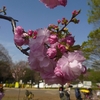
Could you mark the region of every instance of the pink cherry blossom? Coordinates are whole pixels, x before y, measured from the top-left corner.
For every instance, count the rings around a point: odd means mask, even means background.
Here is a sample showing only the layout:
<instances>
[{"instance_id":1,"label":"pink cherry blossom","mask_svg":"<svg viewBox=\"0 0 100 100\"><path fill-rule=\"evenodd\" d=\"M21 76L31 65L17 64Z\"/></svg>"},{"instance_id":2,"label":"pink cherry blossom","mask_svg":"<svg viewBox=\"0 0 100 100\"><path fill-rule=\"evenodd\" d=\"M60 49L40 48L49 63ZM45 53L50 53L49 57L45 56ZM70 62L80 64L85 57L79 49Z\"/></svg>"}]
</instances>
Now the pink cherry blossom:
<instances>
[{"instance_id":1,"label":"pink cherry blossom","mask_svg":"<svg viewBox=\"0 0 100 100\"><path fill-rule=\"evenodd\" d=\"M47 53L48 57L50 58L54 58L56 56L57 52L58 51L54 48L48 48Z\"/></svg>"},{"instance_id":2,"label":"pink cherry blossom","mask_svg":"<svg viewBox=\"0 0 100 100\"><path fill-rule=\"evenodd\" d=\"M66 6L67 2L67 0L58 0L62 6Z\"/></svg>"},{"instance_id":3,"label":"pink cherry blossom","mask_svg":"<svg viewBox=\"0 0 100 100\"><path fill-rule=\"evenodd\" d=\"M35 39L37 36L37 32L32 30L29 30L28 33L29 36Z\"/></svg>"},{"instance_id":4,"label":"pink cherry blossom","mask_svg":"<svg viewBox=\"0 0 100 100\"><path fill-rule=\"evenodd\" d=\"M67 0L39 0L44 3L46 7L53 8L57 7L59 5L66 6L67 4Z\"/></svg>"},{"instance_id":5,"label":"pink cherry blossom","mask_svg":"<svg viewBox=\"0 0 100 100\"><path fill-rule=\"evenodd\" d=\"M86 66L83 65L82 74L85 74L87 70Z\"/></svg>"},{"instance_id":6,"label":"pink cherry blossom","mask_svg":"<svg viewBox=\"0 0 100 100\"><path fill-rule=\"evenodd\" d=\"M36 69L34 70L41 72L39 73L44 72L45 73L46 72L53 71L53 70L55 66L55 62L49 58L48 58L46 54L47 48L46 49L44 44L48 41L47 40L48 36L49 38L50 32L49 30L45 28L46 29L40 29L36 30L37 32L37 38L35 39L32 38L29 43L30 50L29 59L28 57L29 63L32 69Z\"/></svg>"},{"instance_id":7,"label":"pink cherry blossom","mask_svg":"<svg viewBox=\"0 0 100 100\"><path fill-rule=\"evenodd\" d=\"M69 52L67 55L66 53L62 56L63 57L59 59L57 63L57 67L55 69L55 71L54 71L57 76L61 78L61 77L65 80L67 81L65 82L70 81L71 81L75 79L80 76L83 71L84 73L84 69L85 71L83 64L82 66L82 62L85 60L84 56L83 56L81 51L76 51L74 52Z\"/></svg>"},{"instance_id":8,"label":"pink cherry blossom","mask_svg":"<svg viewBox=\"0 0 100 100\"><path fill-rule=\"evenodd\" d=\"M75 41L73 36L71 35L70 35L66 37L66 43L71 46L73 45Z\"/></svg>"},{"instance_id":9,"label":"pink cherry blossom","mask_svg":"<svg viewBox=\"0 0 100 100\"><path fill-rule=\"evenodd\" d=\"M58 22L59 25L61 22L61 20L56 21Z\"/></svg>"},{"instance_id":10,"label":"pink cherry blossom","mask_svg":"<svg viewBox=\"0 0 100 100\"><path fill-rule=\"evenodd\" d=\"M32 29L31 31L30 29L28 32L28 35L32 37L33 33Z\"/></svg>"},{"instance_id":11,"label":"pink cherry blossom","mask_svg":"<svg viewBox=\"0 0 100 100\"><path fill-rule=\"evenodd\" d=\"M15 30L15 34L17 34L19 36L23 34L24 30L21 26L17 26Z\"/></svg>"},{"instance_id":12,"label":"pink cherry blossom","mask_svg":"<svg viewBox=\"0 0 100 100\"><path fill-rule=\"evenodd\" d=\"M29 35L26 33L25 33L23 28L19 26L17 26L15 30L14 40L15 44L19 45L18 46L26 45L30 42L29 41L26 37Z\"/></svg>"},{"instance_id":13,"label":"pink cherry blossom","mask_svg":"<svg viewBox=\"0 0 100 100\"><path fill-rule=\"evenodd\" d=\"M74 10L72 13L73 16L75 16L80 12L75 10Z\"/></svg>"},{"instance_id":14,"label":"pink cherry blossom","mask_svg":"<svg viewBox=\"0 0 100 100\"><path fill-rule=\"evenodd\" d=\"M51 48L56 48L59 43L57 42L55 43L50 45Z\"/></svg>"},{"instance_id":15,"label":"pink cherry blossom","mask_svg":"<svg viewBox=\"0 0 100 100\"><path fill-rule=\"evenodd\" d=\"M42 72L41 71L40 76L44 79L45 83L50 84L48 85L55 84L59 84L63 85L68 81L65 80L61 77L56 76L54 72L55 71L52 71L44 73Z\"/></svg>"},{"instance_id":16,"label":"pink cherry blossom","mask_svg":"<svg viewBox=\"0 0 100 100\"><path fill-rule=\"evenodd\" d=\"M58 39L57 35L53 34L49 36L48 40L50 44L53 44L57 42L58 40Z\"/></svg>"},{"instance_id":17,"label":"pink cherry blossom","mask_svg":"<svg viewBox=\"0 0 100 100\"><path fill-rule=\"evenodd\" d=\"M58 48L62 54L63 53L67 50L66 49L65 46L61 44L58 44Z\"/></svg>"}]
</instances>

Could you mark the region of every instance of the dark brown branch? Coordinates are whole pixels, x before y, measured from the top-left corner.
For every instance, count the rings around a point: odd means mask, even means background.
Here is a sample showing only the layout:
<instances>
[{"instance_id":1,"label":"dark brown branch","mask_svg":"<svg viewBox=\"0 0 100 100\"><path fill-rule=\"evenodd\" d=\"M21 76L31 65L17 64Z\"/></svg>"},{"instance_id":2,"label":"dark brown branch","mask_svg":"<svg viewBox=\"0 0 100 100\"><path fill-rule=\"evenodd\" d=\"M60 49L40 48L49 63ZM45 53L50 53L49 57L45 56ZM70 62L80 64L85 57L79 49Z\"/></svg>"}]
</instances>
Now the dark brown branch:
<instances>
[{"instance_id":1,"label":"dark brown branch","mask_svg":"<svg viewBox=\"0 0 100 100\"><path fill-rule=\"evenodd\" d=\"M69 20L67 24L65 24L59 32L63 31L64 28L71 22L72 22L72 19L76 17L81 11L80 9L78 12L79 13L73 16L73 14L70 20Z\"/></svg>"},{"instance_id":2,"label":"dark brown branch","mask_svg":"<svg viewBox=\"0 0 100 100\"><path fill-rule=\"evenodd\" d=\"M3 19L10 21L13 20L17 22L18 22L18 20L11 18L13 17L2 15L0 13L0 18Z\"/></svg>"},{"instance_id":3,"label":"dark brown branch","mask_svg":"<svg viewBox=\"0 0 100 100\"><path fill-rule=\"evenodd\" d=\"M64 28L72 21L73 17L73 15L70 20L69 20L67 24L64 25L60 31L60 32L63 31Z\"/></svg>"},{"instance_id":4,"label":"dark brown branch","mask_svg":"<svg viewBox=\"0 0 100 100\"><path fill-rule=\"evenodd\" d=\"M22 47L15 44L18 49L24 54L28 56L29 56L28 50L30 50L30 48L28 47L25 49L22 48Z\"/></svg>"},{"instance_id":5,"label":"dark brown branch","mask_svg":"<svg viewBox=\"0 0 100 100\"><path fill-rule=\"evenodd\" d=\"M14 32L16 27L16 22L18 22L18 20L14 19L11 17L3 15L0 15L0 19L2 19L7 20L11 22L13 34L16 32ZM29 56L28 50L31 48L27 47L26 49L23 49L22 47L15 44L18 49L24 54L28 56Z\"/></svg>"}]
</instances>

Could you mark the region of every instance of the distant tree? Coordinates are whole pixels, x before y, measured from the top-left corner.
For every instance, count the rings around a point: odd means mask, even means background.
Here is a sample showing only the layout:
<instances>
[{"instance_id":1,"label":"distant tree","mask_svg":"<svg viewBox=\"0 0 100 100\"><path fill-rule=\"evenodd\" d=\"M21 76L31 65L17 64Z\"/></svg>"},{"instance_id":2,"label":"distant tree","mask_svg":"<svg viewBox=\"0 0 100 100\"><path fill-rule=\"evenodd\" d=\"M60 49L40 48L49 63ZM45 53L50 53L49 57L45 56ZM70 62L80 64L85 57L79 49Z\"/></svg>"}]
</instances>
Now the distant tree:
<instances>
[{"instance_id":1,"label":"distant tree","mask_svg":"<svg viewBox=\"0 0 100 100\"><path fill-rule=\"evenodd\" d=\"M28 65L29 64L25 61L20 61L18 62L13 64L13 66L11 70L13 78L16 80L14 81L20 81L18 80L22 79L26 72L25 69Z\"/></svg>"},{"instance_id":2,"label":"distant tree","mask_svg":"<svg viewBox=\"0 0 100 100\"><path fill-rule=\"evenodd\" d=\"M10 78L11 75L10 68L12 65L12 60L10 56L9 55L8 51L4 48L2 44L0 44L0 81L4 81L3 82L7 80L10 80L11 76Z\"/></svg>"},{"instance_id":3,"label":"distant tree","mask_svg":"<svg viewBox=\"0 0 100 100\"><path fill-rule=\"evenodd\" d=\"M41 74L35 71L34 78L35 78L35 82L37 85L38 83L37 88L40 88L40 84L42 80L43 81L40 75Z\"/></svg>"},{"instance_id":4,"label":"distant tree","mask_svg":"<svg viewBox=\"0 0 100 100\"><path fill-rule=\"evenodd\" d=\"M100 0L88 0L88 4L90 8L88 12L88 22L93 24L97 26L95 27L100 26Z\"/></svg>"},{"instance_id":5,"label":"distant tree","mask_svg":"<svg viewBox=\"0 0 100 100\"><path fill-rule=\"evenodd\" d=\"M40 88L39 87L40 80L42 80L38 72L37 72L33 70L29 68L31 67L26 67L25 70L26 72L22 79L23 79L23 82L26 83L30 81L31 81L31 86L34 82L34 84L38 84L38 87L36 88Z\"/></svg>"},{"instance_id":6,"label":"distant tree","mask_svg":"<svg viewBox=\"0 0 100 100\"><path fill-rule=\"evenodd\" d=\"M99 70L95 70L91 69L89 70L88 71L88 77L87 75L88 79L89 80L90 80L94 83L100 83L100 74L99 76L100 72Z\"/></svg>"},{"instance_id":7,"label":"distant tree","mask_svg":"<svg viewBox=\"0 0 100 100\"><path fill-rule=\"evenodd\" d=\"M99 67L100 69L100 29L97 29L91 32L90 33L88 36L88 40L83 43L82 45L82 49L86 58L87 58L87 63L91 65L89 66L91 66L96 69L98 70Z\"/></svg>"},{"instance_id":8,"label":"distant tree","mask_svg":"<svg viewBox=\"0 0 100 100\"><path fill-rule=\"evenodd\" d=\"M9 63L2 61L0 61L0 80L1 82L10 81L11 79L11 74L10 67Z\"/></svg>"},{"instance_id":9,"label":"distant tree","mask_svg":"<svg viewBox=\"0 0 100 100\"><path fill-rule=\"evenodd\" d=\"M87 73L83 75L80 76L79 79L81 82L86 81L92 81L94 83L100 83L100 77L99 73L100 75L100 70L96 70L94 69L88 68Z\"/></svg>"},{"instance_id":10,"label":"distant tree","mask_svg":"<svg viewBox=\"0 0 100 100\"><path fill-rule=\"evenodd\" d=\"M34 75L34 71L32 70L28 67L26 67L25 70L26 72L22 79L23 79L23 82L26 83L30 81L31 79L31 82L35 82Z\"/></svg>"},{"instance_id":11,"label":"distant tree","mask_svg":"<svg viewBox=\"0 0 100 100\"><path fill-rule=\"evenodd\" d=\"M95 27L93 31L92 29L88 36L87 41L83 42L82 46L82 50L83 50L85 57L86 55L87 60L86 64L90 67L95 68L95 70L99 70L97 69L100 68L99 64L100 66L100 26L99 28L100 24L100 0L88 0L88 4L90 8L88 12L88 21L89 23L94 25Z\"/></svg>"},{"instance_id":12,"label":"distant tree","mask_svg":"<svg viewBox=\"0 0 100 100\"><path fill-rule=\"evenodd\" d=\"M0 61L6 61L4 62L12 63L12 61L11 57L10 57L8 52L6 48L1 44L0 45Z\"/></svg>"},{"instance_id":13,"label":"distant tree","mask_svg":"<svg viewBox=\"0 0 100 100\"><path fill-rule=\"evenodd\" d=\"M12 75L16 82L17 81L21 80L25 83L26 83L30 81L31 81L31 85L32 85L34 81L35 84L38 84L38 89L39 87L40 80L42 80L38 72L35 71L31 69L27 61L20 61L15 63L14 63L12 68L11 69Z\"/></svg>"}]
</instances>

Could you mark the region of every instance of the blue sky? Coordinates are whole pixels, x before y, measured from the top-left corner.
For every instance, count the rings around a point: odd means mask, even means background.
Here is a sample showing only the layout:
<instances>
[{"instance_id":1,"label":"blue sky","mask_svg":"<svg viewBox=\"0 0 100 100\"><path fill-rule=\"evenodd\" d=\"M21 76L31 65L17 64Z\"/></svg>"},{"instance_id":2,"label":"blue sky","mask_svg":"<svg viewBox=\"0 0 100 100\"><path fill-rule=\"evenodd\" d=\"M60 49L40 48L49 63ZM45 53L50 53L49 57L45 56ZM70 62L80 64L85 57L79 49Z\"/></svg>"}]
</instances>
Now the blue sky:
<instances>
[{"instance_id":1,"label":"blue sky","mask_svg":"<svg viewBox=\"0 0 100 100\"><path fill-rule=\"evenodd\" d=\"M46 8L43 3L39 2L39 0L0 0L0 8L5 5L7 8L7 16L10 16L18 20L20 22L17 22L17 26L22 26L26 32L27 31L30 29L35 30L35 29L47 27L50 24L57 24L57 20L60 19L62 19L64 17L68 19L68 21L71 17L72 12L73 10L77 10L81 9L81 13L76 17L80 20L80 23L79 24L75 24L71 23L67 26L70 32L75 36L76 44L83 44L81 43L88 39L87 38L87 37L90 32L91 31L92 31L93 26L88 24L87 20L88 18L87 13L89 8L87 4L87 0L68 0L67 6L65 7L59 6L53 9ZM14 62L22 60L27 60L27 56L26 56L19 51L14 44L13 39L13 35L11 25L9 21L7 21L0 19L0 43L8 50L9 54Z\"/></svg>"}]
</instances>

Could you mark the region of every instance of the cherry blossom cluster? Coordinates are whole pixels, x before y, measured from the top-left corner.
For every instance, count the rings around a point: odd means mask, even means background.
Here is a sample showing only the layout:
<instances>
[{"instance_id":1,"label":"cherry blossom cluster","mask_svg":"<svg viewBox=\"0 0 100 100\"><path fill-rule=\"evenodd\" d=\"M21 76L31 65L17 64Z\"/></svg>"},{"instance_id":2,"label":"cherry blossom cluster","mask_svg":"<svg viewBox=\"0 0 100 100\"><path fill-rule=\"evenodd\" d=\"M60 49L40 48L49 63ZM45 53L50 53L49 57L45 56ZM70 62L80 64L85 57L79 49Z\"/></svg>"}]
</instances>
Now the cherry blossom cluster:
<instances>
[{"instance_id":1,"label":"cherry blossom cluster","mask_svg":"<svg viewBox=\"0 0 100 100\"><path fill-rule=\"evenodd\" d=\"M34 30L30 30L29 29L27 33L21 26L17 26L15 30L14 31L14 41L17 46L27 46L30 48L29 55L28 59L30 67L34 70L38 71L40 74L40 75L45 82L45 83L50 84L59 84L63 85L76 79L82 74L85 74L86 72L86 68L83 64L84 60L85 62L85 57L84 57L80 46L78 45L74 45L75 41L74 35L73 37L66 27L70 22L77 24L79 23L79 20L75 17L81 12L76 10L75 10L72 12L72 16L70 20L69 21L65 18L62 18L62 20L58 20L57 23L57 25L51 24L46 28L42 28ZM67 4L67 0L38 0L43 3L44 3L46 7L53 9L58 6L64 6L64 8ZM4 13L5 16L6 14L6 8L4 5L2 10L0 10L0 13ZM3 87L1 91L0 89L0 100L3 98L4 94L2 90L3 90ZM14 74L13 72L13 77L17 77L16 76L17 71L15 70Z\"/></svg>"},{"instance_id":2,"label":"cherry blossom cluster","mask_svg":"<svg viewBox=\"0 0 100 100\"><path fill-rule=\"evenodd\" d=\"M67 82L70 82L78 78L80 75L85 73L86 71L86 67L82 64L85 60L85 59L80 48L82 48L78 45L74 45L75 41L74 35L73 37L66 27L69 23L73 22L76 24L80 22L75 17L81 12L79 11L81 10L77 11L76 10L72 12L72 16L70 20L69 21L65 18L61 18L63 19L57 21L57 25L51 24L47 27L49 28L42 28L34 30L28 30L28 32L25 32L23 28L19 26L16 27L15 32L14 38L15 44L19 46L28 45L30 49L29 54L28 60L29 60L30 67L34 70L38 71L45 82L49 84L54 84L54 83L63 85Z\"/></svg>"}]
</instances>

